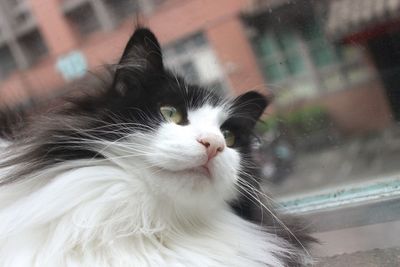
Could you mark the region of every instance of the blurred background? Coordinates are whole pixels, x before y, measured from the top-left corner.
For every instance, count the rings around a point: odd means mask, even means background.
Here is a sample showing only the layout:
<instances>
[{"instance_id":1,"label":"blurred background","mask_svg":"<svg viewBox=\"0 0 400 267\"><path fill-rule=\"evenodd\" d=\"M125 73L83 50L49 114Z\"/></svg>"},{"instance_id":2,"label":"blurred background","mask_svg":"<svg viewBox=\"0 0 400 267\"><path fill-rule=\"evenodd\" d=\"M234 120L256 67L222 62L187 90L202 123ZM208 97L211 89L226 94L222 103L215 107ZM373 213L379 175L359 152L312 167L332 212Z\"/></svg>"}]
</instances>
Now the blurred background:
<instances>
[{"instance_id":1,"label":"blurred background","mask_svg":"<svg viewBox=\"0 0 400 267\"><path fill-rule=\"evenodd\" d=\"M256 145L256 158L262 167L263 185L277 200L283 212L298 214L308 219L322 244L314 250L319 259L317 266L400 266L400 200L400 74L400 0L119 0L0 0L0 110L31 114L52 105L57 97L81 90L78 85L90 79L90 73L102 72L102 65L116 62L138 19L156 33L162 45L166 63L171 68L185 76L189 81L207 86L219 92L235 95L254 89L274 95L274 101L258 126L260 138ZM5 121L0 119L0 127L7 127Z\"/></svg>"}]
</instances>

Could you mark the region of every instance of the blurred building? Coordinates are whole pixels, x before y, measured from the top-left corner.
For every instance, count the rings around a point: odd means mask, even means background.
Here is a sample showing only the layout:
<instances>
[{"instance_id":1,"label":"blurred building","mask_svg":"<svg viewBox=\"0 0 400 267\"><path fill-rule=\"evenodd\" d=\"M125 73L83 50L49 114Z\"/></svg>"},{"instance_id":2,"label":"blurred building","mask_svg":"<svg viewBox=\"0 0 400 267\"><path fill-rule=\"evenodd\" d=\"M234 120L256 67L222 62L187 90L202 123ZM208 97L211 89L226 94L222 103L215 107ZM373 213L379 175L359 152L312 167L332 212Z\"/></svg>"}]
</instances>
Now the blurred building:
<instances>
[{"instance_id":1,"label":"blurred building","mask_svg":"<svg viewBox=\"0 0 400 267\"><path fill-rule=\"evenodd\" d=\"M334 40L349 44L359 44L367 49L384 85L385 91L388 97L391 109L396 120L400 120L400 21L400 0L389 0L385 1L367 0L340 0L332 2L328 16L327 27L327 32Z\"/></svg>"},{"instance_id":2,"label":"blurred building","mask_svg":"<svg viewBox=\"0 0 400 267\"><path fill-rule=\"evenodd\" d=\"M383 10L389 10L393 16L388 19L383 14L379 20L364 19L366 15L362 13L355 29L344 22L353 17L350 5L355 4L353 0L301 0L295 1L279 0L107 0L2 0L0 4L0 105L16 106L26 104L27 96L49 99L72 87L74 81L84 77L88 70L96 72L102 64L116 62L135 25L136 18L139 13L142 22L153 30L160 39L168 65L184 74L190 81L202 83L217 89L239 93L249 89L270 90L276 95L276 104L280 110L305 105L321 105L326 107L339 127L348 132L366 131L383 128L390 124L392 115L386 96L392 96L397 81L394 74L385 79L386 67L395 64L383 58L390 58L395 49L385 51L383 56L380 44L376 44L377 36L357 42L347 37L367 31L375 32L374 27L381 23L391 24L397 19L399 10L395 0L358 0L363 3L375 3L392 3L390 8L384 5ZM400 106L392 101L392 106L396 115Z\"/></svg>"},{"instance_id":3,"label":"blurred building","mask_svg":"<svg viewBox=\"0 0 400 267\"><path fill-rule=\"evenodd\" d=\"M327 108L334 121L344 132L353 133L379 129L389 126L392 120L392 115L388 105L388 100L382 80L377 71L377 66L369 49L358 42L344 41L343 36L336 35L336 29L332 29L331 21L335 20L344 23L343 28L347 30L352 28L344 22L343 17L353 18L355 13L372 12L376 6L380 6L389 1L379 0L360 0L358 4L351 0L326 0L312 1L308 0L290 1L261 1L254 1L253 8L245 20L248 26L253 30L251 35L259 63L270 88L275 94L281 105L296 108L296 104L307 105L321 105ZM367 21L360 19L359 24L364 25L376 25L378 21ZM336 10L337 5L342 5L346 2L341 10ZM366 2L370 2L370 7L363 6ZM400 9L396 8L398 14Z\"/></svg>"}]
</instances>

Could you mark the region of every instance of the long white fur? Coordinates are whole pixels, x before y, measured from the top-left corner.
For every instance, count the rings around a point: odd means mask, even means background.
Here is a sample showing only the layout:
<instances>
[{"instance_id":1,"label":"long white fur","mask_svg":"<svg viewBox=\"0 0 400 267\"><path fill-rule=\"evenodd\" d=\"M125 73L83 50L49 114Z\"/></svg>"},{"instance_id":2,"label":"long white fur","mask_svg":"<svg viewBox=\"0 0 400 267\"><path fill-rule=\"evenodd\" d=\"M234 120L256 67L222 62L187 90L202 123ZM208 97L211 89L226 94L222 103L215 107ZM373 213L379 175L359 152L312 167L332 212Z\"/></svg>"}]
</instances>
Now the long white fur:
<instances>
[{"instance_id":1,"label":"long white fur","mask_svg":"<svg viewBox=\"0 0 400 267\"><path fill-rule=\"evenodd\" d=\"M226 148L209 162L211 178L191 169L204 164L208 160L204 147L196 141L197 135L211 133L222 136L219 128L227 116L227 111L221 107L205 106L197 110L189 111L189 125L183 126L165 122L155 131L148 133L134 133L117 142L99 142L97 149L106 159L80 160L54 166L32 174L30 178L0 188L0 267L68 267L185 266L272 266L277 267L284 266L279 256L289 254L289 245L272 233L235 215L227 203L238 195L235 185L240 167L240 154L232 148Z\"/></svg>"},{"instance_id":2,"label":"long white fur","mask_svg":"<svg viewBox=\"0 0 400 267\"><path fill-rule=\"evenodd\" d=\"M0 153L2 153L5 148L9 145L9 142L7 140L0 138Z\"/></svg>"}]
</instances>

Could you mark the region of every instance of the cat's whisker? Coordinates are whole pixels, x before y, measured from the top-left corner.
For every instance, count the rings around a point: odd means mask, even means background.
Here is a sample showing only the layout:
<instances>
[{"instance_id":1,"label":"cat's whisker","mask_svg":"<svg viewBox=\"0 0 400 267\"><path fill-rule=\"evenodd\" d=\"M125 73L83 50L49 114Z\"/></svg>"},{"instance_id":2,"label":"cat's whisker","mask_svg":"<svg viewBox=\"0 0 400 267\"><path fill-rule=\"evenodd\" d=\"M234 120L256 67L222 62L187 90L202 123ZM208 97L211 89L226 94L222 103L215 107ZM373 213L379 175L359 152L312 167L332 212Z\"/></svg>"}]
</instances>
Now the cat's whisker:
<instances>
[{"instance_id":1,"label":"cat's whisker","mask_svg":"<svg viewBox=\"0 0 400 267\"><path fill-rule=\"evenodd\" d=\"M254 200L258 202L258 204L262 206L285 230L295 239L309 257L310 256L312 255L310 253L303 244L298 238L276 215L256 196L252 194L249 195L254 198ZM243 181L239 179L238 182L243 184L240 184L247 187L249 187L249 185L245 183L243 183Z\"/></svg>"},{"instance_id":2,"label":"cat's whisker","mask_svg":"<svg viewBox=\"0 0 400 267\"><path fill-rule=\"evenodd\" d=\"M240 185L241 184L236 184L236 187L234 187L239 194L243 196L251 202L260 208L261 219L259 223L261 227L263 224L264 214L264 210L262 206L256 201L254 201L254 199L249 197L248 195L251 195L251 193L248 188L246 188Z\"/></svg>"},{"instance_id":3,"label":"cat's whisker","mask_svg":"<svg viewBox=\"0 0 400 267\"><path fill-rule=\"evenodd\" d=\"M239 171L240 174L246 177L246 178L251 180L256 183L256 184L260 189L261 187L261 185L259 181L252 175L243 171ZM272 198L263 192L259 189L258 188L254 188L254 190L255 190L264 197L268 200L274 202L274 205L281 205L277 202ZM241 180L244 182L246 181ZM252 185L250 184L249 184L250 186Z\"/></svg>"}]
</instances>

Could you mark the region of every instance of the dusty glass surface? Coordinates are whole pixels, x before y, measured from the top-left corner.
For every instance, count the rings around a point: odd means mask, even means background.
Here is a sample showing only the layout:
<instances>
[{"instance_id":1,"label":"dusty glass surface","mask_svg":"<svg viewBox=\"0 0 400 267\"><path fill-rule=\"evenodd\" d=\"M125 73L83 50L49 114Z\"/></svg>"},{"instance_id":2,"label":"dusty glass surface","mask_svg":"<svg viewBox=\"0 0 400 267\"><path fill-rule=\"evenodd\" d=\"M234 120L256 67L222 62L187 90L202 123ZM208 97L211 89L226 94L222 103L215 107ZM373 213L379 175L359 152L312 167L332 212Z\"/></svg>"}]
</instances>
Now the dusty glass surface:
<instances>
[{"instance_id":1,"label":"dusty glass surface","mask_svg":"<svg viewBox=\"0 0 400 267\"><path fill-rule=\"evenodd\" d=\"M261 167L264 187L282 203L284 210L302 214L320 222L330 217L323 212L335 209L332 227L320 231L375 224L398 221L395 211L396 203L377 205L377 201L394 200L400 193L400 74L400 0L235 0L229 1L195 0L0 0L0 109L23 110L35 112L52 103L54 97L76 90L75 82L87 79L85 74L98 71L101 65L116 62L123 45L137 22L150 27L159 36L168 65L191 81L214 89L221 93L236 94L255 89L273 97L273 102L258 126L259 139L255 143L257 159ZM343 219L343 214L357 214L371 224L355 219L351 222ZM381 212L381 216L367 212L371 204Z\"/></svg>"}]
</instances>

